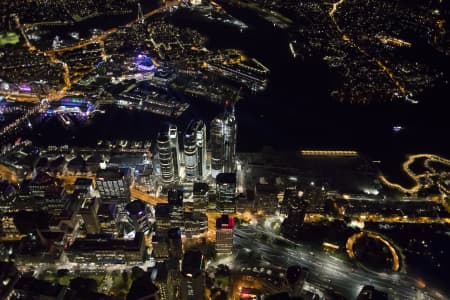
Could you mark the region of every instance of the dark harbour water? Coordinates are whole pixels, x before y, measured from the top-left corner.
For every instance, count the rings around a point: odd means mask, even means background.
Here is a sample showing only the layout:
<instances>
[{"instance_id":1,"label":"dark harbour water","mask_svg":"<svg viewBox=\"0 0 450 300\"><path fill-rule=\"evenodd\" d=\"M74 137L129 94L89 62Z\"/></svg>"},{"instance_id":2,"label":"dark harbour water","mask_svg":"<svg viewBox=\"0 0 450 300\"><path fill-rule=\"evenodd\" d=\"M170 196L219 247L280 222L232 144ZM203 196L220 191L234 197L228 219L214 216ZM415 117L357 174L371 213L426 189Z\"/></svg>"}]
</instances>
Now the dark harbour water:
<instances>
[{"instance_id":1,"label":"dark harbour water","mask_svg":"<svg viewBox=\"0 0 450 300\"><path fill-rule=\"evenodd\" d=\"M328 94L338 81L319 58L305 62L293 61L288 48L288 35L285 31L275 28L249 11L229 9L232 14L248 24L250 28L242 33L235 27L208 22L204 19L194 17L185 11L179 11L168 19L180 26L194 28L209 37L207 47L211 49L236 48L243 50L248 56L254 57L271 69L269 88L264 93L248 96L237 105L238 133L238 151L258 151L265 146L271 146L277 150L322 149L356 149L373 159L382 161L381 169L392 178L407 183L400 170L401 163L407 153L433 153L450 157L449 128L447 103L450 92L448 87L436 87L420 96L421 104L393 103L370 105L353 105L336 103ZM191 107L181 118L174 120L148 113L107 107L107 114L99 114L87 122L70 128L64 128L56 118L37 123L32 131L24 132L24 137L30 138L36 145L67 144L76 146L91 145L100 139L114 140L119 139L141 140L154 139L165 121L176 122L180 129L184 129L188 121L193 118L201 118L208 122L221 111L222 107L199 100L193 100ZM413 266L409 271L432 281L448 293L444 283L448 267L437 270L432 268L425 259L410 257L408 263ZM84 36L93 27L108 29L114 24L99 17L67 28L61 27L53 30L60 33L77 30ZM431 57L430 48L420 47L415 51L423 51L423 57ZM392 131L393 125L403 125L406 129L398 134ZM125 23L134 17L135 13L127 16L117 16Z\"/></svg>"},{"instance_id":2,"label":"dark harbour water","mask_svg":"<svg viewBox=\"0 0 450 300\"><path fill-rule=\"evenodd\" d=\"M319 58L304 62L293 60L288 49L288 33L273 26L249 11L228 8L232 14L248 24L250 28L241 33L237 27L214 23L202 18L194 17L187 10L181 10L167 18L178 26L194 28L208 37L207 47L211 49L228 48L237 48L243 50L248 56L256 58L271 69L269 88L264 93L248 96L237 105L238 131L238 151L259 151L262 147L267 145L279 150L292 150L316 148L325 149L353 149L361 151L373 159L382 160L382 169L396 177L400 177L399 167L406 153L435 153L450 157L450 145L447 141L450 125L447 120L446 99L450 94L448 87L437 87L421 96L421 104L395 103L368 105L354 105L337 103L328 95L338 81ZM107 114L96 116L86 124L75 128L65 129L55 120L47 121L37 126L29 137L38 144L64 144L83 145L95 143L98 139L153 139L166 118L147 113L110 108ZM222 108L204 101L193 100L191 109L178 120L173 120L182 130L190 119L199 117L209 122ZM391 130L393 125L402 125L407 129L397 134ZM93 26L92 20L81 24L80 33ZM129 15L123 20L128 22Z\"/></svg>"}]
</instances>

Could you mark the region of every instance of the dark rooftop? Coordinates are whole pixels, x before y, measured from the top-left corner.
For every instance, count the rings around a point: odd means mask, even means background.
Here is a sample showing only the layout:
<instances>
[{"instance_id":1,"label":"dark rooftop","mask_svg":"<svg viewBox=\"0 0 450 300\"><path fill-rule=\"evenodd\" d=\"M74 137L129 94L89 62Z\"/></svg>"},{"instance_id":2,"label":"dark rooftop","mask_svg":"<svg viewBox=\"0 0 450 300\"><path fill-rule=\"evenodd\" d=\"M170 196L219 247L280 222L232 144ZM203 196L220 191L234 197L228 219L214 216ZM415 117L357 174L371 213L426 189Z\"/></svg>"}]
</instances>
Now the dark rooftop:
<instances>
[{"instance_id":1,"label":"dark rooftop","mask_svg":"<svg viewBox=\"0 0 450 300\"><path fill-rule=\"evenodd\" d=\"M168 203L171 205L178 206L182 206L183 204L183 192L180 190L172 189L168 191Z\"/></svg>"},{"instance_id":2,"label":"dark rooftop","mask_svg":"<svg viewBox=\"0 0 450 300\"><path fill-rule=\"evenodd\" d=\"M225 183L232 184L236 184L236 174L234 173L221 173L217 175L216 179L216 183L218 184Z\"/></svg>"},{"instance_id":3,"label":"dark rooftop","mask_svg":"<svg viewBox=\"0 0 450 300\"><path fill-rule=\"evenodd\" d=\"M90 178L84 178L78 177L75 182L75 186L89 186L93 184L93 180Z\"/></svg>"},{"instance_id":4,"label":"dark rooftop","mask_svg":"<svg viewBox=\"0 0 450 300\"><path fill-rule=\"evenodd\" d=\"M171 210L171 206L168 204L157 204L155 207L155 216L157 219L160 218L169 218L169 215Z\"/></svg>"},{"instance_id":5,"label":"dark rooftop","mask_svg":"<svg viewBox=\"0 0 450 300\"><path fill-rule=\"evenodd\" d=\"M32 277L21 277L17 282L14 289L19 290L26 291L32 295L40 296L41 295L51 297L56 297L65 287L58 284L36 279Z\"/></svg>"},{"instance_id":6,"label":"dark rooftop","mask_svg":"<svg viewBox=\"0 0 450 300\"><path fill-rule=\"evenodd\" d=\"M181 239L181 232L180 228L176 227L177 228L170 228L168 231L168 238L171 239Z\"/></svg>"},{"instance_id":7,"label":"dark rooftop","mask_svg":"<svg viewBox=\"0 0 450 300\"><path fill-rule=\"evenodd\" d=\"M209 187L207 183L199 182L195 182L193 185L193 194L202 194L202 195L206 193L209 189Z\"/></svg>"},{"instance_id":8,"label":"dark rooftop","mask_svg":"<svg viewBox=\"0 0 450 300\"><path fill-rule=\"evenodd\" d=\"M142 215L145 211L145 203L139 200L136 200L129 203L125 206L126 211L130 214L128 215L135 216Z\"/></svg>"},{"instance_id":9,"label":"dark rooftop","mask_svg":"<svg viewBox=\"0 0 450 300\"><path fill-rule=\"evenodd\" d=\"M133 282L126 299L129 300L146 299L150 300L154 299L154 300L158 299L157 297L157 293L158 289L153 283L150 278L150 276L146 274L146 275L142 276L135 280Z\"/></svg>"},{"instance_id":10,"label":"dark rooftop","mask_svg":"<svg viewBox=\"0 0 450 300\"><path fill-rule=\"evenodd\" d=\"M201 251L199 250L188 250L184 255L182 263L182 274L185 276L192 277L196 277L200 275L203 270L204 266L204 257Z\"/></svg>"},{"instance_id":11,"label":"dark rooftop","mask_svg":"<svg viewBox=\"0 0 450 300\"><path fill-rule=\"evenodd\" d=\"M140 249L140 246L144 236L142 232L137 232L134 240L126 240L116 239L88 237L83 239L78 239L69 247L70 251L87 251L110 250L115 250L136 251Z\"/></svg>"},{"instance_id":12,"label":"dark rooftop","mask_svg":"<svg viewBox=\"0 0 450 300\"><path fill-rule=\"evenodd\" d=\"M117 168L106 168L108 169L99 170L97 173L97 181L100 180L109 181L113 181L122 179L125 175L123 171L121 169Z\"/></svg>"}]
</instances>

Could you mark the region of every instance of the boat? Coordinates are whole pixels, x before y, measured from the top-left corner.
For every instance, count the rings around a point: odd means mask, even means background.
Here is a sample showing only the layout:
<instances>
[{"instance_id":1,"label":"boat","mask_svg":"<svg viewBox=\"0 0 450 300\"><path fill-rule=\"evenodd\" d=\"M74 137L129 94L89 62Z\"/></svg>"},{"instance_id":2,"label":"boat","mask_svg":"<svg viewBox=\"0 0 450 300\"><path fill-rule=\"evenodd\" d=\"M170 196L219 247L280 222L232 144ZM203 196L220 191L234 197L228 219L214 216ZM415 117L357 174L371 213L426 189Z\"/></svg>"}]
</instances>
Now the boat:
<instances>
[{"instance_id":1,"label":"boat","mask_svg":"<svg viewBox=\"0 0 450 300\"><path fill-rule=\"evenodd\" d=\"M396 133L397 133L405 129L404 127L399 125L396 125L392 127L392 130Z\"/></svg>"},{"instance_id":2,"label":"boat","mask_svg":"<svg viewBox=\"0 0 450 300\"><path fill-rule=\"evenodd\" d=\"M413 104L418 104L419 102L419 101L412 98L410 98L410 95L406 95L405 97L405 101L406 101Z\"/></svg>"}]
</instances>

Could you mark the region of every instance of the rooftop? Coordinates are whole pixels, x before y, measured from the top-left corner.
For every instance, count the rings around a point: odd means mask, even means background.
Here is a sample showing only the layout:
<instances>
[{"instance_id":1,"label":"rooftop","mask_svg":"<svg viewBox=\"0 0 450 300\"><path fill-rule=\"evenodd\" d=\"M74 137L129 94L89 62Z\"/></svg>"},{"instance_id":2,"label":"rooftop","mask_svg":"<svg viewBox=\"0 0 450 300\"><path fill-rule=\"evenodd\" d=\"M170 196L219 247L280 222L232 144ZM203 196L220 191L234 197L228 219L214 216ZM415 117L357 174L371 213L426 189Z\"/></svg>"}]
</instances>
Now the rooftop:
<instances>
[{"instance_id":1,"label":"rooftop","mask_svg":"<svg viewBox=\"0 0 450 300\"><path fill-rule=\"evenodd\" d=\"M200 275L203 270L204 264L204 257L201 251L199 250L188 250L184 255L182 263L182 274L187 277L196 277Z\"/></svg>"}]
</instances>

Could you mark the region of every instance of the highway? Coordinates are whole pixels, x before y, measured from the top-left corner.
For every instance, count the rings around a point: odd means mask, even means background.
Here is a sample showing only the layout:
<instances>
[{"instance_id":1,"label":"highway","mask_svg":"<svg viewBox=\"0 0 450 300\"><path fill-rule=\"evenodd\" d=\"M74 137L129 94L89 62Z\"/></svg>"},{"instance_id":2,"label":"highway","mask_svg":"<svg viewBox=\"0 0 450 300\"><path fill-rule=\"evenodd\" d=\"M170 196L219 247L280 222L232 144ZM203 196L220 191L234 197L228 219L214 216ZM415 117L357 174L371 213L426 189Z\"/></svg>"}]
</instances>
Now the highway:
<instances>
[{"instance_id":1,"label":"highway","mask_svg":"<svg viewBox=\"0 0 450 300\"><path fill-rule=\"evenodd\" d=\"M422 289L417 288L420 284L418 280L401 273L378 273L362 267L358 267L348 261L331 256L321 251L315 251L304 245L296 244L277 235L262 226L249 226L235 229L234 244L237 253L250 250L257 254L257 266L285 269L289 266L298 264L309 269L307 282L313 285L324 288L333 288L349 299L355 299L364 285L370 285L389 294L390 299L446 299L439 292L428 288ZM249 260L240 260L238 255L234 267L240 268L245 267L253 267L256 265L249 265Z\"/></svg>"}]
</instances>

